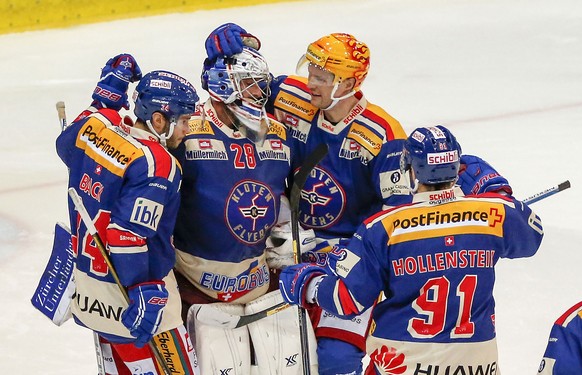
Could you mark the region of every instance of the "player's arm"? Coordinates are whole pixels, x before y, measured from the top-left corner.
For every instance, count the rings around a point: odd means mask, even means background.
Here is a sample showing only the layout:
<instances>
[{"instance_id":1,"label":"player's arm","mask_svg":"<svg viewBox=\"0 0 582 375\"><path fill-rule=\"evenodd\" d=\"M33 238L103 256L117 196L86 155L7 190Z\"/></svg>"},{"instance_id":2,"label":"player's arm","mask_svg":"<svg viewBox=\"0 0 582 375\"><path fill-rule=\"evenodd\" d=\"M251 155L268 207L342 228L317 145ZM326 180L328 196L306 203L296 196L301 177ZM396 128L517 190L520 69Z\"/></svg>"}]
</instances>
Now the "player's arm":
<instances>
[{"instance_id":1,"label":"player's arm","mask_svg":"<svg viewBox=\"0 0 582 375\"><path fill-rule=\"evenodd\" d=\"M123 108L129 109L129 105L127 93L129 83L137 81L141 78L142 74L140 68L132 55L125 53L114 56L109 59L102 69L100 77L92 94L92 103L88 108L79 114L73 122L57 137L56 146L57 152L60 158L69 166L69 160L75 148L76 140L79 130L83 125L89 115L103 108L109 108L117 111Z\"/></svg>"},{"instance_id":2,"label":"player's arm","mask_svg":"<svg viewBox=\"0 0 582 375\"><path fill-rule=\"evenodd\" d=\"M505 210L499 209L491 212L501 220L503 220L503 239L505 243L504 249L499 251L498 256L506 258L514 258L529 257L535 254L539 248L544 234L541 220L537 214L527 205L520 201L512 197L502 197L497 194L493 194L492 197L498 197L512 203L505 205Z\"/></svg>"},{"instance_id":3,"label":"player's arm","mask_svg":"<svg viewBox=\"0 0 582 375\"><path fill-rule=\"evenodd\" d=\"M404 140L396 139L383 144L380 153L372 160L372 179L378 195L382 197L383 204L384 208L394 207L411 201L410 188L410 184L407 173L403 173L400 169L400 159L402 152Z\"/></svg>"},{"instance_id":4,"label":"player's arm","mask_svg":"<svg viewBox=\"0 0 582 375\"><path fill-rule=\"evenodd\" d=\"M126 170L125 181L120 196L111 211L111 218L106 232L108 248L110 252L112 261L118 272L122 284L129 287L136 284L163 278L166 274L156 267L155 257L159 257L161 261L167 253L177 210L178 193L176 184L164 177L148 176L148 163L145 157L139 157Z\"/></svg>"},{"instance_id":5,"label":"player's arm","mask_svg":"<svg viewBox=\"0 0 582 375\"><path fill-rule=\"evenodd\" d=\"M386 264L387 259L380 254L387 254L379 248L378 244L387 243L387 235L381 224L367 228L363 224L346 246L335 247L329 255L327 267L320 267L316 265L304 263L285 268L280 275L280 288L285 300L290 303L305 306L315 303L324 309L338 316L349 318L360 314L374 304L384 285L387 281Z\"/></svg>"},{"instance_id":6,"label":"player's arm","mask_svg":"<svg viewBox=\"0 0 582 375\"><path fill-rule=\"evenodd\" d=\"M567 312L555 322L552 328L546 349L542 360L538 370L538 374L546 375L561 374L582 374L582 318L575 312L579 312L581 302ZM566 321L566 318L572 320Z\"/></svg>"},{"instance_id":7,"label":"player's arm","mask_svg":"<svg viewBox=\"0 0 582 375\"><path fill-rule=\"evenodd\" d=\"M465 195L486 193L487 192L493 192L505 195L512 195L513 191L507 179L501 175L497 171L494 167L484 160L476 156L462 154L460 161L459 178L457 183L461 188Z\"/></svg>"},{"instance_id":8,"label":"player's arm","mask_svg":"<svg viewBox=\"0 0 582 375\"><path fill-rule=\"evenodd\" d=\"M229 57L242 52L243 46L247 46L259 50L261 46L260 40L240 26L234 23L226 23L221 25L210 33L205 42L205 47L208 59L212 60L218 57L225 56Z\"/></svg>"}]
</instances>

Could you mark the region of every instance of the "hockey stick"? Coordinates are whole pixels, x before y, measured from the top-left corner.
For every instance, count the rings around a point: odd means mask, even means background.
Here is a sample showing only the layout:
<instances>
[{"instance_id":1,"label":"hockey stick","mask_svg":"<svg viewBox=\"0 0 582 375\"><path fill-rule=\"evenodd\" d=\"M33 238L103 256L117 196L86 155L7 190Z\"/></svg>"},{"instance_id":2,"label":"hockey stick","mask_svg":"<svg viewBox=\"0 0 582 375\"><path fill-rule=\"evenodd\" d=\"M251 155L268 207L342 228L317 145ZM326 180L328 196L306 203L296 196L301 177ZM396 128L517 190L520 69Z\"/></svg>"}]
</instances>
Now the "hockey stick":
<instances>
[{"instance_id":1,"label":"hockey stick","mask_svg":"<svg viewBox=\"0 0 582 375\"><path fill-rule=\"evenodd\" d=\"M98 375L106 375L104 364L104 359L102 350L98 334L94 331L93 334L94 344L98 370ZM58 101L56 104L56 108L58 116L60 127L61 125L61 131L64 131L68 125L66 115L66 110L64 101Z\"/></svg>"},{"instance_id":2,"label":"hockey stick","mask_svg":"<svg viewBox=\"0 0 582 375\"><path fill-rule=\"evenodd\" d=\"M256 321L272 315L291 306L285 302L281 302L270 307L252 314L244 315L234 315L216 309L209 305L203 305L197 314L197 319L206 324L230 329L237 328L247 325ZM534 203L571 187L571 183L567 180L553 187L547 189L523 200L524 203L529 204Z\"/></svg>"},{"instance_id":3,"label":"hockey stick","mask_svg":"<svg viewBox=\"0 0 582 375\"><path fill-rule=\"evenodd\" d=\"M566 179L566 181L531 196L523 200L523 203L530 204L546 198L557 193L567 189L571 187L570 181Z\"/></svg>"},{"instance_id":4,"label":"hockey stick","mask_svg":"<svg viewBox=\"0 0 582 375\"><path fill-rule=\"evenodd\" d=\"M298 172L294 177L290 195L291 222L293 251L295 264L301 263L301 254L299 232L299 205L301 197L301 192L306 181L314 167L324 158L328 151L328 146L323 143L318 145L306 159ZM300 331L301 346L303 370L303 374L307 375L311 374L311 363L309 355L308 322L306 311L302 306L298 306L298 319Z\"/></svg>"},{"instance_id":5,"label":"hockey stick","mask_svg":"<svg viewBox=\"0 0 582 375\"><path fill-rule=\"evenodd\" d=\"M63 101L59 101L56 103L56 107L60 124L62 132L63 131L64 131L68 125L67 122L65 108L65 104Z\"/></svg>"},{"instance_id":6,"label":"hockey stick","mask_svg":"<svg viewBox=\"0 0 582 375\"><path fill-rule=\"evenodd\" d=\"M122 284L116 271L109 257L106 249L97 230L84 205L81 198L74 188L69 188L68 191L69 195L75 206L82 220L85 224L89 233L93 238L96 245L104 259L110 271L113 278L125 300L129 304L130 302L129 297L125 288ZM156 360L162 369L165 375L170 375L171 372L163 358L159 349L152 340L148 344L155 357Z\"/></svg>"}]
</instances>

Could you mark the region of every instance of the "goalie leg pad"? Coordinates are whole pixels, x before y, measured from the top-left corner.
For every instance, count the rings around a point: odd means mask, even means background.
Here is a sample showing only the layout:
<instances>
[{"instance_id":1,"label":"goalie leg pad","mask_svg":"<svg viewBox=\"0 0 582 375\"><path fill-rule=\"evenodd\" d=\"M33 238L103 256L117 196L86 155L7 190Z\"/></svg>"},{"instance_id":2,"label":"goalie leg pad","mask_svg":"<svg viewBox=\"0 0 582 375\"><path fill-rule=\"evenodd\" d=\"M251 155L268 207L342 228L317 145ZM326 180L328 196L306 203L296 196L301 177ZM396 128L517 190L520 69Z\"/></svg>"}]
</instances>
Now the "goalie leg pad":
<instances>
[{"instance_id":1,"label":"goalie leg pad","mask_svg":"<svg viewBox=\"0 0 582 375\"><path fill-rule=\"evenodd\" d=\"M255 352L258 369L258 374L263 375L277 374L286 375L297 375L302 374L302 359L297 307L293 306L270 316L259 320L248 325ZM245 314L251 314L265 309L283 301L280 291L276 290L248 303L245 308ZM311 369L312 374L318 374L315 337L311 323L308 319L308 333Z\"/></svg>"},{"instance_id":2,"label":"goalie leg pad","mask_svg":"<svg viewBox=\"0 0 582 375\"><path fill-rule=\"evenodd\" d=\"M187 328L192 341L195 347L196 353L201 374L215 374L246 375L250 374L250 340L247 328L243 327L232 329L225 329L205 324L196 319L196 314L201 305L197 304L191 306L188 312L187 323ZM244 314L244 306L239 304L213 303L213 307L230 314L240 315Z\"/></svg>"}]
</instances>

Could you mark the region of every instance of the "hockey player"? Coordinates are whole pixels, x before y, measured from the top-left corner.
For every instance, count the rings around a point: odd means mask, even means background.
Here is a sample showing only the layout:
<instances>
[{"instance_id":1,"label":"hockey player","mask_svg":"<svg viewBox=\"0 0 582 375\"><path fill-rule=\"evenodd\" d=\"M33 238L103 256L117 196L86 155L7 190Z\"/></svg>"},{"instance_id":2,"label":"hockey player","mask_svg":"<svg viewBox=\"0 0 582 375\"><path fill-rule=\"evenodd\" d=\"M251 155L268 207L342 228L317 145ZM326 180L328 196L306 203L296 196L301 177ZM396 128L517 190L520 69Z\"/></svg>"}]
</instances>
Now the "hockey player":
<instances>
[{"instance_id":1,"label":"hockey player","mask_svg":"<svg viewBox=\"0 0 582 375\"><path fill-rule=\"evenodd\" d=\"M538 370L538 374L547 375L576 375L582 373L582 302L579 302L566 311L563 315L556 320L551 330L549 340L542 360Z\"/></svg>"},{"instance_id":2,"label":"hockey player","mask_svg":"<svg viewBox=\"0 0 582 375\"><path fill-rule=\"evenodd\" d=\"M454 186L460 165L461 148L452 134L442 126L418 128L414 130L405 143L401 160L402 172L410 174L410 180L415 181L413 203L382 211L366 220L347 244L335 247L328 257L327 268L311 264L299 264L284 269L280 276L280 287L286 301L305 306L316 304L333 313L349 318L357 315L375 303L380 292L386 297L373 310L373 328L367 340L367 352L372 360L365 374L497 374L498 370L493 291L495 275L494 266L500 258L528 257L535 254L541 243L543 232L540 219L528 206L512 197L494 193L464 196L460 188Z\"/></svg>"},{"instance_id":3,"label":"hockey player","mask_svg":"<svg viewBox=\"0 0 582 375\"><path fill-rule=\"evenodd\" d=\"M250 340L254 348L257 366L252 369L262 374L297 374L301 371L299 351L300 345L296 312L290 310L252 325L233 330L212 327L199 322L196 318L198 305L212 303L216 308L235 314L251 313L271 306L282 301L276 278L271 286L272 293L268 293L272 276L266 262L265 243L271 229L277 222L290 169L290 151L285 127L264 111L269 92L271 76L265 58L253 48L245 47L233 57L219 57L203 68L202 85L208 92L210 97L190 120L190 132L175 154L183 167L184 173L181 195L182 199L174 235L174 243L177 250L177 277L186 317L187 309L194 305L187 319L194 338L201 371L205 374L224 373L246 375L251 373Z\"/></svg>"},{"instance_id":4,"label":"hockey player","mask_svg":"<svg viewBox=\"0 0 582 375\"><path fill-rule=\"evenodd\" d=\"M329 245L350 237L365 218L378 211L385 205L391 206L408 197L408 183L399 170L400 154L405 133L399 122L378 106L370 103L360 90L369 70L370 52L366 44L346 33L334 33L323 37L308 45L305 55L301 58L298 71L304 76L280 76L274 79L267 110L287 126L293 155L292 162L293 171L297 171L308 154L320 143L328 144L329 153L316 167L305 184L299 209L299 219L304 228L313 229L318 239L318 251L305 254L311 261L324 262ZM316 331L319 374L326 375L361 373L365 346L365 336L368 329L370 310L364 311L361 316L351 320L344 320L323 311L316 306L310 306L310 314ZM219 27L211 33L206 42L206 50L210 60L240 50L244 44L260 45L258 39L237 25L229 23ZM270 265L277 267L293 264L290 231L273 231L277 241L288 239L282 245L269 249Z\"/></svg>"},{"instance_id":5,"label":"hockey player","mask_svg":"<svg viewBox=\"0 0 582 375\"><path fill-rule=\"evenodd\" d=\"M165 71L153 71L141 78L141 71L132 55L122 54L110 59L105 66L94 93L92 106L61 133L56 142L57 153L70 170L69 187L74 188L81 197L109 253L109 257L130 300L128 306L103 257L73 205L69 206L70 222L73 234L73 247L76 258L74 274L77 289L71 308L75 321L97 333L104 358L106 374L135 374L137 368L140 374L164 374L147 343L151 341L159 348L168 370L173 373L186 375L199 374L193 349L180 315L181 306L173 270L175 253L170 241L178 208L181 168L165 147L176 147L187 132L187 121L194 112L198 97L193 86L181 76ZM128 108L127 91L129 83L140 80L134 93L136 122L133 127L123 124L118 111L123 107Z\"/></svg>"}]
</instances>

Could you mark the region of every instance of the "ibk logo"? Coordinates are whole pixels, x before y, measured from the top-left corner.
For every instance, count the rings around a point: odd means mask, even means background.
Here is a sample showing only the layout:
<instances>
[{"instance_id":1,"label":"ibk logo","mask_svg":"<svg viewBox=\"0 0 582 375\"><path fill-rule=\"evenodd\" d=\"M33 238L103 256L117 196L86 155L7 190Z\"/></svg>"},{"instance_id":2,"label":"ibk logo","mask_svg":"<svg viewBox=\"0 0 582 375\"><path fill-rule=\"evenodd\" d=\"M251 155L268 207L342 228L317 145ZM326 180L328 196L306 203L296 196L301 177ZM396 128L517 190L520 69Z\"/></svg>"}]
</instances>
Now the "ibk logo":
<instances>
[{"instance_id":1,"label":"ibk logo","mask_svg":"<svg viewBox=\"0 0 582 375\"><path fill-rule=\"evenodd\" d=\"M103 192L104 188L103 184L100 182L93 182L90 176L84 173L79 184L79 190L86 193L93 198L100 202L101 196Z\"/></svg>"},{"instance_id":2,"label":"ibk logo","mask_svg":"<svg viewBox=\"0 0 582 375\"><path fill-rule=\"evenodd\" d=\"M144 198L138 197L135 201L130 221L137 224L144 226L153 230L157 230L157 227L159 223L159 219L163 212L163 206L157 202Z\"/></svg>"}]
</instances>

